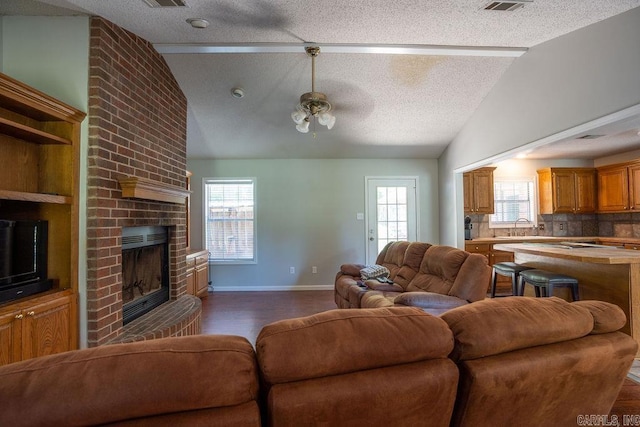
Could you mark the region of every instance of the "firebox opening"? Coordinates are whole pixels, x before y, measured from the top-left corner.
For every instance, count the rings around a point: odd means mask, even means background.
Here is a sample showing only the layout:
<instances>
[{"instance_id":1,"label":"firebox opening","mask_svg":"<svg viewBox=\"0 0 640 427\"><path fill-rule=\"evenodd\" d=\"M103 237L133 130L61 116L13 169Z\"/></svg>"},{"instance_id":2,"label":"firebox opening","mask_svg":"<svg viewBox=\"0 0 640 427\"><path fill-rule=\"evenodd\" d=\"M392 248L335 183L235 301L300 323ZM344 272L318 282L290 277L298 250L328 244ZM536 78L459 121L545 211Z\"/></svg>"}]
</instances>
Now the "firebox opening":
<instances>
[{"instance_id":1,"label":"firebox opening","mask_svg":"<svg viewBox=\"0 0 640 427\"><path fill-rule=\"evenodd\" d=\"M168 231L166 227L154 226L147 227L127 227L122 229L122 281L123 321L124 325L149 312L169 299L169 274Z\"/></svg>"}]
</instances>

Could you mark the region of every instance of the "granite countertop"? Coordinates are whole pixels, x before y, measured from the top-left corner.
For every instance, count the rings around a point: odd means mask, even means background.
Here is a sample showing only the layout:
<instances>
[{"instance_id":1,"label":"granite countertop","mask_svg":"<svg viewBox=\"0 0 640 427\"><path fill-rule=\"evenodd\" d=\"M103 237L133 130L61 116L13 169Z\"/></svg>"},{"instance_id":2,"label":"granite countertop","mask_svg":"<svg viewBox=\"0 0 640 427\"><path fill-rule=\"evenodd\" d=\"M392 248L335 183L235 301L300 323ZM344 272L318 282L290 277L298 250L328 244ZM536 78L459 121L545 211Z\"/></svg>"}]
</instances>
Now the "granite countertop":
<instances>
[{"instance_id":1,"label":"granite countertop","mask_svg":"<svg viewBox=\"0 0 640 427\"><path fill-rule=\"evenodd\" d=\"M610 246L605 246L594 244L582 244L575 242L573 243L563 240L564 244L560 242L538 242L508 243L503 240L503 244L497 244L493 247L498 250L520 253L530 254L590 263L601 264L640 264L640 251L622 249Z\"/></svg>"},{"instance_id":2,"label":"granite countertop","mask_svg":"<svg viewBox=\"0 0 640 427\"><path fill-rule=\"evenodd\" d=\"M605 243L621 243L636 244L640 245L640 239L636 238L608 237L586 236L577 237L563 236L565 237L557 236L503 236L501 237L496 237L478 238L470 240L465 240L465 243L507 243L530 242L561 242L559 241L576 242Z\"/></svg>"}]
</instances>

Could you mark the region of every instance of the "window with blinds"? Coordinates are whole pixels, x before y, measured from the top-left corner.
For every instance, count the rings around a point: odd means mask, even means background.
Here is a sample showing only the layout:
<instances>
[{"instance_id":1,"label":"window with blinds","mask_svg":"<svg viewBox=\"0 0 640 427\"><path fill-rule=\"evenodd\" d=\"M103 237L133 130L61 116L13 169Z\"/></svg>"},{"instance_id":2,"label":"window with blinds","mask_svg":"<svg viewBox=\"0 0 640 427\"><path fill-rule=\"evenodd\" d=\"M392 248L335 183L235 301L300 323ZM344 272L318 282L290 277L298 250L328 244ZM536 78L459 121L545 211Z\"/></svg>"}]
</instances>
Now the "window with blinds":
<instances>
[{"instance_id":1,"label":"window with blinds","mask_svg":"<svg viewBox=\"0 0 640 427\"><path fill-rule=\"evenodd\" d=\"M210 254L210 261L221 263L254 263L256 259L255 237L256 233L255 220L255 178L245 179L205 179L204 185L205 189L204 211L205 223L205 245Z\"/></svg>"},{"instance_id":2,"label":"window with blinds","mask_svg":"<svg viewBox=\"0 0 640 427\"><path fill-rule=\"evenodd\" d=\"M528 220L531 227L537 224L537 220L535 200L535 178L531 177L523 178L507 178L494 176L494 214L490 215L490 227L494 228L507 227L514 227L515 221L522 218ZM525 221L521 220L518 226L524 228L525 226Z\"/></svg>"}]
</instances>

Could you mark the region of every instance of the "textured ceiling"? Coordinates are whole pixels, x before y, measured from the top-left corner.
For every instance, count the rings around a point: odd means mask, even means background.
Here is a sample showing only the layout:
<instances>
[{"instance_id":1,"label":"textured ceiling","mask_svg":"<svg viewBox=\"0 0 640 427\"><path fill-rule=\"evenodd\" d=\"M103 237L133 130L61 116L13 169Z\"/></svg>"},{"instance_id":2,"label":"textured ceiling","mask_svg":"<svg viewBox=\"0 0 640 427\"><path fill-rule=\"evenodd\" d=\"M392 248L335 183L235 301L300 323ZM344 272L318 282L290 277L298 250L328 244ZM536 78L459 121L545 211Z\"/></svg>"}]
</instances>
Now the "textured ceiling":
<instances>
[{"instance_id":1,"label":"textured ceiling","mask_svg":"<svg viewBox=\"0 0 640 427\"><path fill-rule=\"evenodd\" d=\"M511 57L402 55L359 53L321 53L316 62L316 89L325 93L335 108L336 124L332 131L316 124L316 133L299 134L289 116L301 94L311 90L311 62L304 52L304 43L367 45L430 45L527 48L639 6L640 0L536 0L513 12L484 11L483 7L488 1L469 0L393 1L383 0L359 1L321 0L307 3L298 0L252 1L185 0L189 7L151 8L142 0L0 0L0 14L50 15L65 14L60 8L101 16L157 45L175 44L178 52L184 44L234 46L261 43L299 46L299 53L164 53L165 58L188 99L189 107L187 153L189 157L242 158L277 158L438 157L456 135L500 77L515 59ZM193 29L185 22L189 18L205 18L212 24L206 29ZM230 93L232 87L242 87L246 93L243 99L233 98Z\"/></svg>"}]
</instances>

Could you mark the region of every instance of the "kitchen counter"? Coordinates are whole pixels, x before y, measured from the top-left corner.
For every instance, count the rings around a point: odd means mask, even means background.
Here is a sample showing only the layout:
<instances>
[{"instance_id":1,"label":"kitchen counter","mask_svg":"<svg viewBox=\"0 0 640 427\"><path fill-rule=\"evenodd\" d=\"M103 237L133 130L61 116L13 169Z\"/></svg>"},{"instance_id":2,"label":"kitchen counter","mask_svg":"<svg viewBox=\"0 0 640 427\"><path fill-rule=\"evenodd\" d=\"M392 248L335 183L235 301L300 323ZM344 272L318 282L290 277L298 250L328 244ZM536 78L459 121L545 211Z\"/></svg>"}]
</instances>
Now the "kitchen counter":
<instances>
[{"instance_id":1,"label":"kitchen counter","mask_svg":"<svg viewBox=\"0 0 640 427\"><path fill-rule=\"evenodd\" d=\"M627 250L616 247L565 241L557 241L559 242L541 243L536 243L528 242L520 243L494 244L494 249L518 253L536 254L560 259L564 259L597 264L640 264L640 251Z\"/></svg>"},{"instance_id":2,"label":"kitchen counter","mask_svg":"<svg viewBox=\"0 0 640 427\"><path fill-rule=\"evenodd\" d=\"M621 244L640 245L640 239L634 238L610 237L585 236L577 237L573 237L567 236L563 237L557 236L502 236L498 237L491 237L477 238L470 240L465 240L465 243L489 243L493 244L500 243L538 242L554 242L558 241L579 242L590 242L600 244Z\"/></svg>"},{"instance_id":3,"label":"kitchen counter","mask_svg":"<svg viewBox=\"0 0 640 427\"><path fill-rule=\"evenodd\" d=\"M603 246L596 244L582 244L564 239L560 242L540 242L510 243L494 244L495 249L514 253L514 259L516 263L540 269L568 275L578 279L581 300L597 300L608 301L621 307L627 316L627 325L621 330L640 342L640 251L624 249L610 246ZM570 300L568 288L556 288L553 293L556 296ZM525 286L525 295L533 295L532 286ZM613 238L616 243L621 239Z\"/></svg>"}]
</instances>

